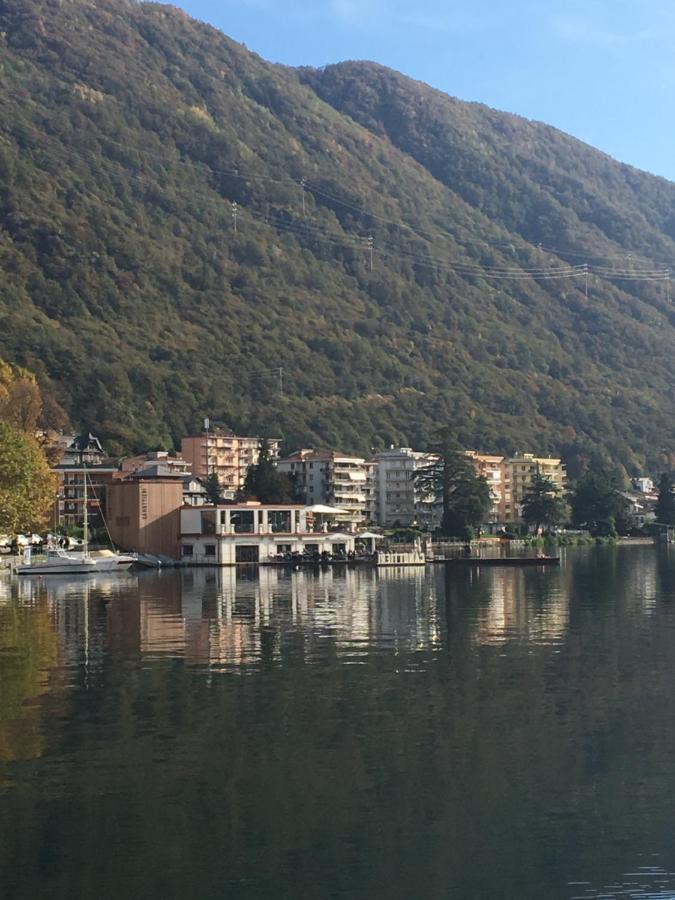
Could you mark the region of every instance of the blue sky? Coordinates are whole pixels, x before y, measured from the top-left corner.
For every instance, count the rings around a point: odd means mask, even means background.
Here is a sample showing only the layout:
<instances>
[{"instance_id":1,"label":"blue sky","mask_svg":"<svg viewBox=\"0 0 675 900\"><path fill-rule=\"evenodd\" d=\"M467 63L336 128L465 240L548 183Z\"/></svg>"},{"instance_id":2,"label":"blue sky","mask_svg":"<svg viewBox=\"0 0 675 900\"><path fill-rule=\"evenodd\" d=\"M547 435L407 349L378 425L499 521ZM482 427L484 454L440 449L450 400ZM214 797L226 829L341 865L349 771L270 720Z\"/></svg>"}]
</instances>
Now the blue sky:
<instances>
[{"instance_id":1,"label":"blue sky","mask_svg":"<svg viewBox=\"0 0 675 900\"><path fill-rule=\"evenodd\" d=\"M370 59L387 65L463 99L483 101L493 107L547 122L628 163L675 180L675 126L672 114L675 91L675 2L668 0L480 0L291 0L173 0L192 15L214 25L269 60L292 65L322 65L346 59Z\"/></svg>"}]
</instances>

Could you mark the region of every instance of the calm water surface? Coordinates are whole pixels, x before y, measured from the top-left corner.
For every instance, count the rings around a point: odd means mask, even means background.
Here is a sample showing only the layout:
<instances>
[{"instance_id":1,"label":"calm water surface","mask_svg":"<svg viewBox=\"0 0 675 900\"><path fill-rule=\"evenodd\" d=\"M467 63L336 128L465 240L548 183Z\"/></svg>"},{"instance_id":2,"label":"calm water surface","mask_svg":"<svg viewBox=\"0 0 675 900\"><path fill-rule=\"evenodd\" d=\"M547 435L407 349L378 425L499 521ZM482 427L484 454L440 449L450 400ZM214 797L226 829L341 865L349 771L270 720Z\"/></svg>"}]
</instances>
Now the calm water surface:
<instances>
[{"instance_id":1,"label":"calm water surface","mask_svg":"<svg viewBox=\"0 0 675 900\"><path fill-rule=\"evenodd\" d=\"M206 570L118 575L94 580L0 581L0 897L7 898L494 898L675 898L675 553L634 547L568 551L561 569L416 570L234 573Z\"/></svg>"}]
</instances>

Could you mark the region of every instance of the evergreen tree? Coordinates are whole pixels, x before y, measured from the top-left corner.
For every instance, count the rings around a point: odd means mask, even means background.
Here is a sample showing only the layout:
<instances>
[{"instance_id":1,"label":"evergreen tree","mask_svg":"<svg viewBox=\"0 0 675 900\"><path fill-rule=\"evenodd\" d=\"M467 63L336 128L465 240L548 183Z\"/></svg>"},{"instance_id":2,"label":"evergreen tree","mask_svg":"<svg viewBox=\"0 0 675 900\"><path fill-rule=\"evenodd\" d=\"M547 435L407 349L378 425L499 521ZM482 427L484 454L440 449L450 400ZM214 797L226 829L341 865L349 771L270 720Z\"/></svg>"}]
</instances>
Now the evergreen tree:
<instances>
[{"instance_id":1,"label":"evergreen tree","mask_svg":"<svg viewBox=\"0 0 675 900\"><path fill-rule=\"evenodd\" d=\"M610 478L605 472L590 472L579 481L571 499L571 503L573 522L578 526L586 527L593 535L612 535L616 533L617 518L623 514L628 506L628 502L618 490Z\"/></svg>"},{"instance_id":2,"label":"evergreen tree","mask_svg":"<svg viewBox=\"0 0 675 900\"><path fill-rule=\"evenodd\" d=\"M207 498L209 503L216 505L222 501L222 489L217 476L216 472L211 472L203 482Z\"/></svg>"},{"instance_id":3,"label":"evergreen tree","mask_svg":"<svg viewBox=\"0 0 675 900\"><path fill-rule=\"evenodd\" d=\"M537 532L541 526L550 527L559 524L566 519L566 506L557 484L537 471L523 500L522 511L522 517L527 525L534 526Z\"/></svg>"},{"instance_id":4,"label":"evergreen tree","mask_svg":"<svg viewBox=\"0 0 675 900\"><path fill-rule=\"evenodd\" d=\"M417 488L423 495L432 497L442 505L443 511L440 530L446 536L468 539L472 536L473 530L484 521L490 507L491 499L489 485L485 478L477 475L472 461L459 447L448 428L439 432L433 450L439 456L436 461L418 471L415 478Z\"/></svg>"},{"instance_id":5,"label":"evergreen tree","mask_svg":"<svg viewBox=\"0 0 675 900\"><path fill-rule=\"evenodd\" d=\"M672 473L664 473L660 476L658 499L655 510L657 522L670 525L675 525L675 484Z\"/></svg>"},{"instance_id":6,"label":"evergreen tree","mask_svg":"<svg viewBox=\"0 0 675 900\"><path fill-rule=\"evenodd\" d=\"M294 503L294 486L289 476L279 472L270 451L268 440L261 440L258 462L248 468L243 488L238 495L238 500L255 499L263 503Z\"/></svg>"}]
</instances>

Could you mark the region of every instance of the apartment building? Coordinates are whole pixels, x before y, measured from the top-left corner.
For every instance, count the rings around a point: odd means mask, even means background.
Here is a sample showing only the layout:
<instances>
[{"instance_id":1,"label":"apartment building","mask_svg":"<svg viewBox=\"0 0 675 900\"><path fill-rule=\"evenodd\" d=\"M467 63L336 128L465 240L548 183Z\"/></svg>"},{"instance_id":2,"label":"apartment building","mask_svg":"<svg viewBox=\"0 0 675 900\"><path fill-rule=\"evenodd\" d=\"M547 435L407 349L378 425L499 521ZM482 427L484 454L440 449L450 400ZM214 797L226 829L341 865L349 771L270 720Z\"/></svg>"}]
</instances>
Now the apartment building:
<instances>
[{"instance_id":1,"label":"apartment building","mask_svg":"<svg viewBox=\"0 0 675 900\"><path fill-rule=\"evenodd\" d=\"M381 527L406 526L434 527L437 506L433 497L423 496L416 485L415 477L418 471L434 462L437 458L432 454L419 452L407 447L391 448L376 454L371 464L372 470L371 476L374 513L370 519Z\"/></svg>"},{"instance_id":2,"label":"apartment building","mask_svg":"<svg viewBox=\"0 0 675 900\"><path fill-rule=\"evenodd\" d=\"M120 470L124 477L132 475L139 476L149 472L157 477L158 473L185 476L191 475L191 467L189 462L181 457L166 451L150 451L133 457L126 457L120 461Z\"/></svg>"},{"instance_id":3,"label":"apartment building","mask_svg":"<svg viewBox=\"0 0 675 900\"><path fill-rule=\"evenodd\" d=\"M85 495L85 479L86 481L87 509L89 526L93 529L102 527L105 515L106 489L116 476L117 466L113 460L107 459L99 439L87 432L80 435L61 435L56 438L56 445L59 451L59 462L52 468L57 478L57 489L55 497L51 524L53 528L65 528L82 527L84 523Z\"/></svg>"},{"instance_id":4,"label":"apartment building","mask_svg":"<svg viewBox=\"0 0 675 900\"><path fill-rule=\"evenodd\" d=\"M521 510L523 500L533 479L537 472L554 483L562 493L565 489L566 483L566 472L565 467L558 458L538 457L530 453L523 453L503 460L503 514L500 521L510 524L520 524L522 520Z\"/></svg>"},{"instance_id":5,"label":"apartment building","mask_svg":"<svg viewBox=\"0 0 675 900\"><path fill-rule=\"evenodd\" d=\"M477 476L485 477L489 485L492 504L488 516L488 521L493 523L505 521L505 507L504 484L505 471L504 466L504 456L483 454L470 450L465 453L473 461Z\"/></svg>"},{"instance_id":6,"label":"apartment building","mask_svg":"<svg viewBox=\"0 0 675 900\"><path fill-rule=\"evenodd\" d=\"M224 499L235 499L237 491L243 486L248 468L258 462L261 438L239 436L227 431L213 430L196 436L184 437L181 442L181 457L189 463L193 476L204 480L209 474L215 473L222 488ZM272 455L277 457L280 441L276 439L269 439L268 444Z\"/></svg>"},{"instance_id":7,"label":"apartment building","mask_svg":"<svg viewBox=\"0 0 675 900\"><path fill-rule=\"evenodd\" d=\"M374 506L373 495L373 465L362 458L349 456L332 451L318 451L307 449L302 449L278 462L278 469L294 478L298 491L308 505L323 504L340 508L345 514L345 520L356 526L363 524L368 520Z\"/></svg>"}]
</instances>

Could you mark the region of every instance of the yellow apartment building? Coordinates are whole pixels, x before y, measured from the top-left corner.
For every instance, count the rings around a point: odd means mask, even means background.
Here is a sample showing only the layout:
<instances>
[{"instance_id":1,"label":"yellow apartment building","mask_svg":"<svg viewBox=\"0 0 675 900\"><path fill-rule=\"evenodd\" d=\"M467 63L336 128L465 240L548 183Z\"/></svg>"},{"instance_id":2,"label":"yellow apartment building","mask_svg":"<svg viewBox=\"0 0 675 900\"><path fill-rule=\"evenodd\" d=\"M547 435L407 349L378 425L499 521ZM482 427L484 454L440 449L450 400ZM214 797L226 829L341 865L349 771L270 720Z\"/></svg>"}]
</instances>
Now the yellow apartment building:
<instances>
[{"instance_id":1,"label":"yellow apartment building","mask_svg":"<svg viewBox=\"0 0 675 900\"><path fill-rule=\"evenodd\" d=\"M554 483L563 494L566 484L566 469L559 458L537 457L530 453L523 453L503 460L503 513L501 520L506 523L515 524L520 524L522 520L521 509L523 500L534 477L537 472Z\"/></svg>"}]
</instances>

